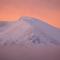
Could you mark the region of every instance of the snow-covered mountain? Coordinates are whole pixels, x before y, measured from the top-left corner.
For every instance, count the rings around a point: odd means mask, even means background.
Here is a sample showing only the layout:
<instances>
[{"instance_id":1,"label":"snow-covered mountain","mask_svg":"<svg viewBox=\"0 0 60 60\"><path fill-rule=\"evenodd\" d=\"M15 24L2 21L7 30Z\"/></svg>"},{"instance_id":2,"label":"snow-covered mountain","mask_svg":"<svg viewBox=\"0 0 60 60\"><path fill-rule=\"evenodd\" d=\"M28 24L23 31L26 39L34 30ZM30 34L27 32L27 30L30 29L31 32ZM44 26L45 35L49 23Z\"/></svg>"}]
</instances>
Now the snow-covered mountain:
<instances>
[{"instance_id":1,"label":"snow-covered mountain","mask_svg":"<svg viewBox=\"0 0 60 60\"><path fill-rule=\"evenodd\" d=\"M5 22L1 22L0 25L0 44L5 46L10 45L17 45L30 47L28 46L32 47L30 46L38 47L46 45L45 46L51 45L49 46L59 46L60 44L60 29L54 27L38 19L37 19L30 17L24 16L22 17L16 21L14 22L7 22L7 23Z\"/></svg>"}]
</instances>

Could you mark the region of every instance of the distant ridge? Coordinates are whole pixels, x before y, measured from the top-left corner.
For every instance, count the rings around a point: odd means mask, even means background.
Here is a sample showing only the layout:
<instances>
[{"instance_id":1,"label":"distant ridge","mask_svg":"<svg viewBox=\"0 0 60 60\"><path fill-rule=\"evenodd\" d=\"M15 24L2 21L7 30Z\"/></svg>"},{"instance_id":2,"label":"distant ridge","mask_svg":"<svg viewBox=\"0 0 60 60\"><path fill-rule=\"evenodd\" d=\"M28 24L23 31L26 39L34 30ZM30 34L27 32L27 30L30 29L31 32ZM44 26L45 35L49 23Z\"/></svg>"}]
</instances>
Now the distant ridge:
<instances>
[{"instance_id":1,"label":"distant ridge","mask_svg":"<svg viewBox=\"0 0 60 60\"><path fill-rule=\"evenodd\" d=\"M2 27L8 24L8 21L0 21L0 27Z\"/></svg>"}]
</instances>

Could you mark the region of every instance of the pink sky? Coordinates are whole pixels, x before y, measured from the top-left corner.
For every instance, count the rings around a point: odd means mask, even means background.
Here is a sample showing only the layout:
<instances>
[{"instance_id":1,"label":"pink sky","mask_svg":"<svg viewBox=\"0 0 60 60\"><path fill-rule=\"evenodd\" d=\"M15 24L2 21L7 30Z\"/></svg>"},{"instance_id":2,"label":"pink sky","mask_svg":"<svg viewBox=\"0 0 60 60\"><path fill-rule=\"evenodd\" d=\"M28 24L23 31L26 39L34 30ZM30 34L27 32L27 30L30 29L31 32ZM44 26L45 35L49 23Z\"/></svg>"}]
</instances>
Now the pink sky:
<instances>
[{"instance_id":1,"label":"pink sky","mask_svg":"<svg viewBox=\"0 0 60 60\"><path fill-rule=\"evenodd\" d=\"M28 16L37 18L45 21L51 24L52 25L57 27L60 28L60 0L0 0L0 20L10 20L8 21L12 20L10 21L15 20L16 20L22 16Z\"/></svg>"}]
</instances>

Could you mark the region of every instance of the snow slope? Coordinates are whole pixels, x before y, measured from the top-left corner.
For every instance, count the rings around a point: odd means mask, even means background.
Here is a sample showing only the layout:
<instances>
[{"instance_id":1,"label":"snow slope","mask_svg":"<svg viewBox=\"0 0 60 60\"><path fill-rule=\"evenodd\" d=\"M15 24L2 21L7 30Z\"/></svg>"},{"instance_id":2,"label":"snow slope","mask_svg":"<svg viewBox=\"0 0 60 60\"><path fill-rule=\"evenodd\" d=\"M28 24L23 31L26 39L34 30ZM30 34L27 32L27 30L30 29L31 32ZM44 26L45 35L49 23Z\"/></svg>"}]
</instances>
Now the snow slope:
<instances>
[{"instance_id":1,"label":"snow slope","mask_svg":"<svg viewBox=\"0 0 60 60\"><path fill-rule=\"evenodd\" d=\"M29 47L35 46L33 47L47 46L60 46L60 29L54 27L44 22L41 22L43 21L30 17L24 16L19 19L18 20L18 21L10 23L7 24L8 27L4 26L4 30L3 28L4 31L0 32L0 44L5 46L10 45L18 45L27 47L31 46ZM1 31L1 27L0 29Z\"/></svg>"}]
</instances>

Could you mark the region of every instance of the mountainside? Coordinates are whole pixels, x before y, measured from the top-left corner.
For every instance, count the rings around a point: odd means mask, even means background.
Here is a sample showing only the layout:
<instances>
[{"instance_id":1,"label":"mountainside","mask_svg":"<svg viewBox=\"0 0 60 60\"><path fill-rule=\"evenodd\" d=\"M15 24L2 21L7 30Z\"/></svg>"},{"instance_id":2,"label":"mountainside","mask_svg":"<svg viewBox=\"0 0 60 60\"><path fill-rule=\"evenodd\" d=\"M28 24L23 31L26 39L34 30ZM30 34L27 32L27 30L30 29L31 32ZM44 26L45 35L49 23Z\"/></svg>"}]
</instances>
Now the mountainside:
<instances>
[{"instance_id":1,"label":"mountainside","mask_svg":"<svg viewBox=\"0 0 60 60\"><path fill-rule=\"evenodd\" d=\"M2 23L1 25L0 23L0 31L2 30L2 32L0 32L0 39L0 44L5 46L6 45L15 45L26 46L30 47L28 46L33 46L38 47L46 45L46 46L50 45L52 46L56 45L54 46L58 45L59 47L60 43L60 29L58 29L44 22L43 22L40 20L34 18L23 16L25 17L21 17L18 21L10 23L7 24L6 22L6 26ZM9 27L6 27L7 25Z\"/></svg>"}]
</instances>

